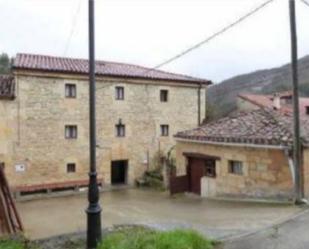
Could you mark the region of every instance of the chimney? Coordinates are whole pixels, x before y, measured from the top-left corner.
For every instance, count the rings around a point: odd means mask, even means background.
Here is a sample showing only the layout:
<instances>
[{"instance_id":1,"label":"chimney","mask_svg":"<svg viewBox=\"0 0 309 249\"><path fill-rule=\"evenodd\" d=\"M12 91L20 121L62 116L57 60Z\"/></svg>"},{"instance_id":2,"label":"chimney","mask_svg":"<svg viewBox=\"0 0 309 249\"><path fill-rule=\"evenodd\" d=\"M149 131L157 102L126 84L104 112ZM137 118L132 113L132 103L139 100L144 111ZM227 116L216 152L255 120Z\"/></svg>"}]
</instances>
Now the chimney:
<instances>
[{"instance_id":1,"label":"chimney","mask_svg":"<svg viewBox=\"0 0 309 249\"><path fill-rule=\"evenodd\" d=\"M281 104L280 95L277 93L276 92L273 96L273 109L278 110L281 108Z\"/></svg>"}]
</instances>

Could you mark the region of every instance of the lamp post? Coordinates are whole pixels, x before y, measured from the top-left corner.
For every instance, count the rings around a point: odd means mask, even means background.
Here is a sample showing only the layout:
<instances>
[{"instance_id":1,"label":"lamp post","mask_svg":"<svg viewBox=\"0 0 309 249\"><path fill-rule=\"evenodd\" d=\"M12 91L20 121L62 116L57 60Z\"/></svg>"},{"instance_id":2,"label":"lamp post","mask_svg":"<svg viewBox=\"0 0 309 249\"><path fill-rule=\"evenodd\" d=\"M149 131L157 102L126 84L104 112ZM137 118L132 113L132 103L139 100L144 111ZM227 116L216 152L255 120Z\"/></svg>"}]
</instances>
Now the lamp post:
<instances>
[{"instance_id":1,"label":"lamp post","mask_svg":"<svg viewBox=\"0 0 309 249\"><path fill-rule=\"evenodd\" d=\"M89 182L88 199L89 205L86 211L87 215L87 249L95 249L98 243L101 239L101 208L99 204L99 193L97 181L96 162L96 105L96 98L95 94L96 90L95 75L95 40L94 17L94 0L89 0L89 121L90 163Z\"/></svg>"}]
</instances>

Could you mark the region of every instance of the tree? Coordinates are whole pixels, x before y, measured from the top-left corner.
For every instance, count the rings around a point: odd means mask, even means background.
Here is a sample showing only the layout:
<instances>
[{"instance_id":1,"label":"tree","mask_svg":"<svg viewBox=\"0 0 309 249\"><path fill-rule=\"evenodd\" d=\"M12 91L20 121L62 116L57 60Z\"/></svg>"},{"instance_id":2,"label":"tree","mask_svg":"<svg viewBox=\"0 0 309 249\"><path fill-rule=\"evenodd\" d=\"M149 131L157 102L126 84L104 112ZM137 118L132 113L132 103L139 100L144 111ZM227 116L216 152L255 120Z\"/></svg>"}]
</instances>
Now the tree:
<instances>
[{"instance_id":1,"label":"tree","mask_svg":"<svg viewBox=\"0 0 309 249\"><path fill-rule=\"evenodd\" d=\"M11 67L10 63L10 59L9 57L6 53L2 53L1 55L0 53L0 74L8 74L10 71Z\"/></svg>"},{"instance_id":2,"label":"tree","mask_svg":"<svg viewBox=\"0 0 309 249\"><path fill-rule=\"evenodd\" d=\"M301 96L305 97L309 97L309 82L308 82L301 84L299 87L299 89Z\"/></svg>"},{"instance_id":3,"label":"tree","mask_svg":"<svg viewBox=\"0 0 309 249\"><path fill-rule=\"evenodd\" d=\"M214 104L209 102L208 100L206 103L206 120L205 118L204 122L208 122L213 120L216 119L216 118L218 114L218 110L217 110L215 105Z\"/></svg>"}]
</instances>

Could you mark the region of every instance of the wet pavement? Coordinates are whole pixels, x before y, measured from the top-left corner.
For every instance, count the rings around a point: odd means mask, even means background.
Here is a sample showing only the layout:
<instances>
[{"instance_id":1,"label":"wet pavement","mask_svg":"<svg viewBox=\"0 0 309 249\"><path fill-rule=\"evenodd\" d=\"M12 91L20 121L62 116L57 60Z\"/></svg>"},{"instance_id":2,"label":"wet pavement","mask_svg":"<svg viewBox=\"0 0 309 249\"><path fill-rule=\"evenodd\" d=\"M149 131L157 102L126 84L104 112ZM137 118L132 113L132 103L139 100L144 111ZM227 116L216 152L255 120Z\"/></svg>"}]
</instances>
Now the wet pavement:
<instances>
[{"instance_id":1,"label":"wet pavement","mask_svg":"<svg viewBox=\"0 0 309 249\"><path fill-rule=\"evenodd\" d=\"M196 196L180 195L176 197L170 197L168 193L157 192L148 190L130 189L128 190L105 192L101 194L101 204L103 208L102 220L102 224L106 227L123 224L141 224L164 230L176 228L192 228L197 230L208 237L219 239L228 236L254 231L270 225L275 224L292 216L302 210L291 205L254 203L219 201L202 199ZM81 232L85 231L86 227L86 217L85 210L87 206L87 199L86 195L71 196L21 202L16 203L26 230L26 235L31 239L39 239L68 233Z\"/></svg>"},{"instance_id":2,"label":"wet pavement","mask_svg":"<svg viewBox=\"0 0 309 249\"><path fill-rule=\"evenodd\" d=\"M309 213L307 210L306 212L297 217L294 218L277 226L270 228L264 230L252 235L243 237L239 239L232 241L227 241L221 248L228 249L291 249L309 249L309 238L308 234L309 220Z\"/></svg>"}]
</instances>

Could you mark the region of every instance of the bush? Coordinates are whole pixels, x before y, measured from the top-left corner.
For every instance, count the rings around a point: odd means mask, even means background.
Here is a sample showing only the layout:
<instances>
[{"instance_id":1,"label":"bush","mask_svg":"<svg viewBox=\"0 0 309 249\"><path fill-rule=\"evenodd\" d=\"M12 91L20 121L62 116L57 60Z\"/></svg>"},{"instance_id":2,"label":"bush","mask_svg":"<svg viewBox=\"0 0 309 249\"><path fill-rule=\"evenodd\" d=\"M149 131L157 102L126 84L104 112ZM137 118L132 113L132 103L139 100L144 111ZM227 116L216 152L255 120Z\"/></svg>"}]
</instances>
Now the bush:
<instances>
[{"instance_id":1,"label":"bush","mask_svg":"<svg viewBox=\"0 0 309 249\"><path fill-rule=\"evenodd\" d=\"M198 233L194 231L188 230L178 230L167 232L160 232L138 228L126 230L114 233L106 237L103 242L99 247L99 249L210 249L214 248L214 242L206 239Z\"/></svg>"}]
</instances>

